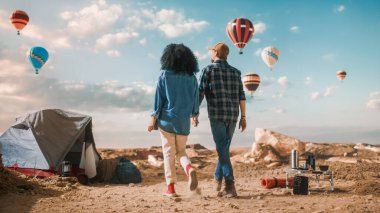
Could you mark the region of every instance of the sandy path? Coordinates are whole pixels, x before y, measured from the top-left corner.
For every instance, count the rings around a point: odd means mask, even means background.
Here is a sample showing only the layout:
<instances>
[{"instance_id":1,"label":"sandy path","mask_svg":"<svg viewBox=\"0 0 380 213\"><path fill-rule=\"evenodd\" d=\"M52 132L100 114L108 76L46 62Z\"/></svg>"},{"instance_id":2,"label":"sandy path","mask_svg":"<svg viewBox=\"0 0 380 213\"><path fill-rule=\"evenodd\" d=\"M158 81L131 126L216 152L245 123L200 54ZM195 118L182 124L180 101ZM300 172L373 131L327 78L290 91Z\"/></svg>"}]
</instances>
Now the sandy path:
<instances>
[{"instance_id":1,"label":"sandy path","mask_svg":"<svg viewBox=\"0 0 380 213\"><path fill-rule=\"evenodd\" d=\"M161 196L165 188L164 179L160 168L151 170L143 175L145 180L142 184L118 185L97 184L90 186L79 185L66 191L51 190L50 192L35 194L33 192L13 193L0 197L0 212L294 212L298 211L307 212L380 212L380 198L379 193L369 193L362 195L357 193L352 189L358 182L339 179L335 183L337 189L333 192L322 190L312 190L309 196L297 196L291 194L291 190L281 189L266 190L259 187L259 177L267 176L272 177L283 173L285 167L271 170L267 169L256 169L248 165L235 165L236 186L240 197L236 199L217 198L212 190L212 176L213 164L200 170L200 183L201 195L188 193L186 178L180 175L176 190L181 197L174 199ZM328 189L328 182L323 181L322 186ZM380 184L380 180L372 180L376 184ZM181 174L182 170L176 173Z\"/></svg>"}]
</instances>

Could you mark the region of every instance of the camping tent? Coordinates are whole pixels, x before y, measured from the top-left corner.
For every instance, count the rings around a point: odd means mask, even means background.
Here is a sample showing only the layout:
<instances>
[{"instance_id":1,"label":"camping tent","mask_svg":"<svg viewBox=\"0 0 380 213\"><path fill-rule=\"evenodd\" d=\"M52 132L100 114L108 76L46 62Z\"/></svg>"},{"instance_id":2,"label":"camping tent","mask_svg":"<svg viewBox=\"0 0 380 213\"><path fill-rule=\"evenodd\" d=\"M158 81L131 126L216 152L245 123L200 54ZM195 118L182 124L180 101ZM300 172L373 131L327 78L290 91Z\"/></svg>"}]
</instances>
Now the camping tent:
<instances>
[{"instance_id":1,"label":"camping tent","mask_svg":"<svg viewBox=\"0 0 380 213\"><path fill-rule=\"evenodd\" d=\"M75 175L81 172L86 174L90 179L96 175L96 167L97 163L100 159L100 155L97 153L92 132L92 118L89 116L66 111L58 109L46 109L28 113L22 117L16 118L16 122L4 133L0 137L0 152L2 156L4 166L15 169L27 175L48 176L59 171L63 161L69 161L72 166L72 174Z\"/></svg>"}]
</instances>

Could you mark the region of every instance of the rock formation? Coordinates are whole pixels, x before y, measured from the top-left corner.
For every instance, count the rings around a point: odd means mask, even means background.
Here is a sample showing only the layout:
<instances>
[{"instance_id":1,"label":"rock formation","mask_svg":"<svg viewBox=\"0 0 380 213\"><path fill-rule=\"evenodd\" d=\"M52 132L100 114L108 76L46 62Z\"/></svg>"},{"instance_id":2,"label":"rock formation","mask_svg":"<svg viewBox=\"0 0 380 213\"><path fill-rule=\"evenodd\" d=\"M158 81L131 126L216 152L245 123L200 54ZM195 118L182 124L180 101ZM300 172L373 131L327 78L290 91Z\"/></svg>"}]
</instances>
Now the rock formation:
<instances>
[{"instance_id":1,"label":"rock formation","mask_svg":"<svg viewBox=\"0 0 380 213\"><path fill-rule=\"evenodd\" d=\"M338 161L346 163L359 162L357 161L366 162L379 162L380 158L380 146L365 144L348 144L326 143L321 143L303 142L293 137L261 128L257 128L255 131L255 141L252 146L251 152L249 154L245 153L233 157L233 162L248 163L264 163L268 166L279 165L282 163L288 163L290 159L292 149L296 149L299 153L300 159L305 158L306 154L313 154L318 159L328 159L333 162Z\"/></svg>"},{"instance_id":2,"label":"rock formation","mask_svg":"<svg viewBox=\"0 0 380 213\"><path fill-rule=\"evenodd\" d=\"M252 146L251 157L255 158L255 161L263 160L268 163L273 162L286 162L290 158L291 150L296 149L302 156L305 152L305 143L295 138L261 128L256 128L255 133L255 142Z\"/></svg>"}]
</instances>

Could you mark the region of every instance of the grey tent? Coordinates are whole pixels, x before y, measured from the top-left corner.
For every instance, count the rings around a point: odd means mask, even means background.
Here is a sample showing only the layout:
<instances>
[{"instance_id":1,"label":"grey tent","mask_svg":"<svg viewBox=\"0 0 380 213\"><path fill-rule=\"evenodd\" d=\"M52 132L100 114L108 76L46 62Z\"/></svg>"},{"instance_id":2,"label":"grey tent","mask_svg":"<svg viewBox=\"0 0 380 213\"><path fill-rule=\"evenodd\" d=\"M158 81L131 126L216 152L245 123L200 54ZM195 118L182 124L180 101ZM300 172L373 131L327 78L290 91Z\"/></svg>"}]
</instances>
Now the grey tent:
<instances>
[{"instance_id":1,"label":"grey tent","mask_svg":"<svg viewBox=\"0 0 380 213\"><path fill-rule=\"evenodd\" d=\"M96 176L96 167L97 163L100 159L100 155L97 153L92 132L92 118L89 116L57 109L46 109L28 113L21 117L17 118L15 123L0 137L0 151L2 158L5 167L19 167L21 172L30 173L31 169L36 170L41 170L58 171L61 165L62 161L68 161L73 165L78 165L79 168L84 169L85 174L90 178Z\"/></svg>"}]
</instances>

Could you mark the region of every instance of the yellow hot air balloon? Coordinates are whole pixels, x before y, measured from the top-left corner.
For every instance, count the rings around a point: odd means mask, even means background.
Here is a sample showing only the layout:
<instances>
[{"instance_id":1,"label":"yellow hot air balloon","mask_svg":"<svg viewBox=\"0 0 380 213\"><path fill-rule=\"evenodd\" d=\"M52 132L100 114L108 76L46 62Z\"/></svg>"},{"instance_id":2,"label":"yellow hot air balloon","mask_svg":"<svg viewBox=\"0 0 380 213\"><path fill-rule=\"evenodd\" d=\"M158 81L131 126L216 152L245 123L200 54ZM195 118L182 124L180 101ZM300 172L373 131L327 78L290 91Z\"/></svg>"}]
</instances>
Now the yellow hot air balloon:
<instances>
[{"instance_id":1,"label":"yellow hot air balloon","mask_svg":"<svg viewBox=\"0 0 380 213\"><path fill-rule=\"evenodd\" d=\"M337 78L341 81L343 81L345 78L347 74L346 71L342 70L338 70L340 71L337 71L336 76L337 74Z\"/></svg>"},{"instance_id":2,"label":"yellow hot air balloon","mask_svg":"<svg viewBox=\"0 0 380 213\"><path fill-rule=\"evenodd\" d=\"M252 97L253 95L259 86L260 82L260 76L258 74L254 73L249 73L243 77L243 83L245 87L251 95Z\"/></svg>"}]
</instances>

